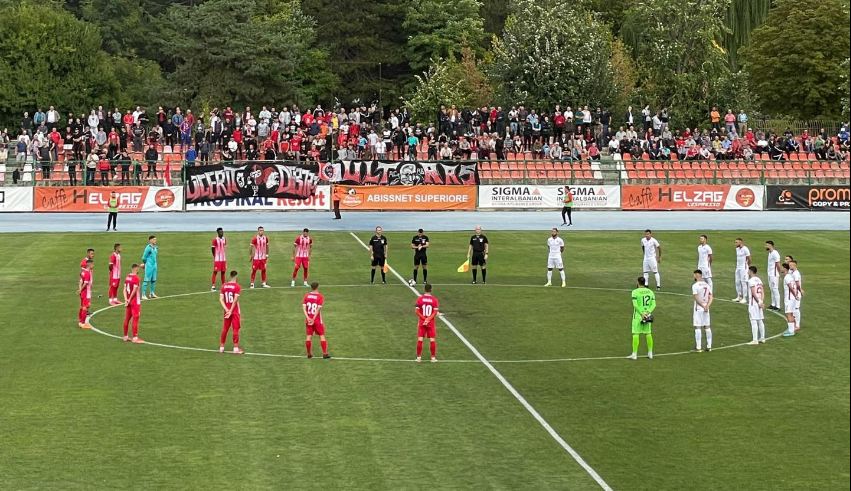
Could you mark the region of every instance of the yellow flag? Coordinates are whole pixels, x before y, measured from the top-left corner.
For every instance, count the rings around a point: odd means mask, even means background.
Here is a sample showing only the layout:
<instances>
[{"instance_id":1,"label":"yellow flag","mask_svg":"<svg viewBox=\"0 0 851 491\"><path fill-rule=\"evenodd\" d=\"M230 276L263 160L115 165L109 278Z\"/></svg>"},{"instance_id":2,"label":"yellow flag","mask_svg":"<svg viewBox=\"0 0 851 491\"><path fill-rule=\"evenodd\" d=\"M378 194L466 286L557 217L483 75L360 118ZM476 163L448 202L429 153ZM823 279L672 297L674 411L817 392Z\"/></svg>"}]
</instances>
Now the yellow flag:
<instances>
[{"instance_id":1,"label":"yellow flag","mask_svg":"<svg viewBox=\"0 0 851 491\"><path fill-rule=\"evenodd\" d=\"M383 271L385 274L389 272L389 265L386 261L383 267Z\"/></svg>"},{"instance_id":2,"label":"yellow flag","mask_svg":"<svg viewBox=\"0 0 851 491\"><path fill-rule=\"evenodd\" d=\"M469 259L462 264L462 265L457 268L457 272L460 273L464 273L469 271Z\"/></svg>"}]
</instances>

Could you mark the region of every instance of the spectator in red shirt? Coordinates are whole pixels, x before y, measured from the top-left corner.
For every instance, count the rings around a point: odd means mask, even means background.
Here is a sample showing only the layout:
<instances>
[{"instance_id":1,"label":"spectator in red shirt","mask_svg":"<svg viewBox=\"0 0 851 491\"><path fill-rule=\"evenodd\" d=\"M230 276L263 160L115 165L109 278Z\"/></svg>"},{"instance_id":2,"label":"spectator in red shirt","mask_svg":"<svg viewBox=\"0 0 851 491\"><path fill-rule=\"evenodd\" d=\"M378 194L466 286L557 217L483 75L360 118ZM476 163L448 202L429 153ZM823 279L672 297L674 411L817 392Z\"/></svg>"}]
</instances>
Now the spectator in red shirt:
<instances>
[{"instance_id":1,"label":"spectator in red shirt","mask_svg":"<svg viewBox=\"0 0 851 491\"><path fill-rule=\"evenodd\" d=\"M243 135L242 131L240 127L236 127L233 131L231 139L237 143L236 158L241 160L243 152Z\"/></svg>"},{"instance_id":2,"label":"spectator in red shirt","mask_svg":"<svg viewBox=\"0 0 851 491\"><path fill-rule=\"evenodd\" d=\"M724 117L725 125L727 134L731 134L735 133L736 120L736 116L731 109L728 109Z\"/></svg>"},{"instance_id":3,"label":"spectator in red shirt","mask_svg":"<svg viewBox=\"0 0 851 491\"><path fill-rule=\"evenodd\" d=\"M101 153L99 157L98 168L100 172L101 180L101 185L105 186L109 184L109 174L111 169L110 162L107 158L105 153Z\"/></svg>"}]
</instances>

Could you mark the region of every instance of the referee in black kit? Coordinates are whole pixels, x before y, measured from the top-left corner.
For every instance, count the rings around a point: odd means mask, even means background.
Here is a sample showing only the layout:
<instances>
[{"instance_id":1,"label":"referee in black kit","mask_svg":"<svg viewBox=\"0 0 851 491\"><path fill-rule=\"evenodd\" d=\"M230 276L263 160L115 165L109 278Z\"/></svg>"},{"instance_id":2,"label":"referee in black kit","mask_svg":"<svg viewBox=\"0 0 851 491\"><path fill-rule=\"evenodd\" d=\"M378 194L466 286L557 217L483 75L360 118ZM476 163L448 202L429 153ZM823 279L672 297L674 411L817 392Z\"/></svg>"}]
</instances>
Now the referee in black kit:
<instances>
[{"instance_id":1,"label":"referee in black kit","mask_svg":"<svg viewBox=\"0 0 851 491\"><path fill-rule=\"evenodd\" d=\"M381 269L382 284L386 284L386 276L384 269L386 262L388 247L388 243L387 238L383 236L383 227L377 226L375 230L376 233L371 238L368 245L370 253L371 263L371 277L370 284L374 284L376 267L380 265Z\"/></svg>"},{"instance_id":2,"label":"referee in black kit","mask_svg":"<svg viewBox=\"0 0 851 491\"><path fill-rule=\"evenodd\" d=\"M489 248L488 240L486 236L482 234L481 226L475 227L475 234L471 237L468 248L467 259L471 261L472 283L477 284L477 272L476 267L479 266L482 274L482 283L486 285L486 278L487 274L486 263L488 258Z\"/></svg>"},{"instance_id":3,"label":"referee in black kit","mask_svg":"<svg viewBox=\"0 0 851 491\"><path fill-rule=\"evenodd\" d=\"M427 267L428 263L427 254L427 250L430 244L428 236L424 235L424 231L420 227L417 234L412 238L411 247L414 251L414 256L413 283L417 283L419 267L422 266L423 272L423 284L427 283L428 270Z\"/></svg>"}]
</instances>

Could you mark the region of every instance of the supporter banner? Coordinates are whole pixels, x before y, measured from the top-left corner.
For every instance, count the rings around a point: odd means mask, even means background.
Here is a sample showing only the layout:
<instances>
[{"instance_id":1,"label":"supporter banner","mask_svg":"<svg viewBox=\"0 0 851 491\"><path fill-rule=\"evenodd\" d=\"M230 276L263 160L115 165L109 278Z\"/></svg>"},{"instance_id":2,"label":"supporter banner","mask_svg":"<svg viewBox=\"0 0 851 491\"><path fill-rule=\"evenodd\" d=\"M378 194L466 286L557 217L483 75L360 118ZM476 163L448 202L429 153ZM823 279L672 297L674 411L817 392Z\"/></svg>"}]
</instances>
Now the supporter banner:
<instances>
[{"instance_id":1,"label":"supporter banner","mask_svg":"<svg viewBox=\"0 0 851 491\"><path fill-rule=\"evenodd\" d=\"M407 161L344 161L327 163L322 166L321 179L337 183L353 185L400 185L407 186L428 184L441 185L474 185L479 183L476 163L427 162Z\"/></svg>"},{"instance_id":2,"label":"supporter banner","mask_svg":"<svg viewBox=\"0 0 851 491\"><path fill-rule=\"evenodd\" d=\"M487 208L534 209L547 208L559 208L563 206L564 192L564 186L548 185L481 185L478 191L478 208ZM574 206L578 208L619 208L621 201L619 185L570 185L574 200Z\"/></svg>"},{"instance_id":3,"label":"supporter banner","mask_svg":"<svg viewBox=\"0 0 851 491\"><path fill-rule=\"evenodd\" d=\"M4 188L0 187L0 212L33 212L33 197L34 195L32 187L24 187Z\"/></svg>"},{"instance_id":4,"label":"supporter banner","mask_svg":"<svg viewBox=\"0 0 851 491\"><path fill-rule=\"evenodd\" d=\"M758 211L763 209L764 193L764 187L760 185L755 186L741 185L663 185L625 185L621 187L622 194L621 205L623 210L745 210Z\"/></svg>"},{"instance_id":5,"label":"supporter banner","mask_svg":"<svg viewBox=\"0 0 851 491\"><path fill-rule=\"evenodd\" d=\"M34 210L38 212L103 212L107 210L110 197L112 192L117 192L119 212L138 212L181 211L183 202L183 187L119 186L105 187L90 187L35 187Z\"/></svg>"},{"instance_id":6,"label":"supporter banner","mask_svg":"<svg viewBox=\"0 0 851 491\"><path fill-rule=\"evenodd\" d=\"M773 210L812 210L845 211L851 209L851 189L847 186L835 186L831 185L817 186L779 186L769 185L767 189L767 195L766 208Z\"/></svg>"},{"instance_id":7,"label":"supporter banner","mask_svg":"<svg viewBox=\"0 0 851 491\"><path fill-rule=\"evenodd\" d=\"M341 209L356 210L474 210L476 206L477 186L448 186L432 185L430 186L355 186L349 188L346 196L341 202Z\"/></svg>"},{"instance_id":8,"label":"supporter banner","mask_svg":"<svg viewBox=\"0 0 851 491\"><path fill-rule=\"evenodd\" d=\"M296 199L310 197L315 193L319 178L316 170L304 165L253 162L237 165L220 166L222 165L191 167L187 168L186 191L186 203L198 203L215 200L239 198L267 197Z\"/></svg>"},{"instance_id":9,"label":"supporter banner","mask_svg":"<svg viewBox=\"0 0 851 491\"><path fill-rule=\"evenodd\" d=\"M208 201L201 203L186 203L186 211L255 210L330 210L330 203L331 187L327 185L317 186L314 196L302 199L296 199L263 197L233 198Z\"/></svg>"}]
</instances>

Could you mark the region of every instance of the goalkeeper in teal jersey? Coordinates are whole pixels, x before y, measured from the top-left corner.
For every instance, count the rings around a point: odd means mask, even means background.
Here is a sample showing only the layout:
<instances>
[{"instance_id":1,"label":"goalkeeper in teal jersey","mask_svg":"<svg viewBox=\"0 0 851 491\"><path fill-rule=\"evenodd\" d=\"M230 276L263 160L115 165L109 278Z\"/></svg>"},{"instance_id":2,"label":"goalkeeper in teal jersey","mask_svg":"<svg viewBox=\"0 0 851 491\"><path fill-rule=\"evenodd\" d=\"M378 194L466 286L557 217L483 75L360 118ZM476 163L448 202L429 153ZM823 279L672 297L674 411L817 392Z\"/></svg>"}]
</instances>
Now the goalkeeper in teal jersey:
<instances>
[{"instance_id":1,"label":"goalkeeper in teal jersey","mask_svg":"<svg viewBox=\"0 0 851 491\"><path fill-rule=\"evenodd\" d=\"M632 360L636 360L640 339L640 334L644 334L647 345L649 359L653 359L652 314L656 307L655 295L653 291L647 288L645 277L637 277L637 288L632 291L632 303L633 307L632 328L632 353L628 358Z\"/></svg>"},{"instance_id":2,"label":"goalkeeper in teal jersey","mask_svg":"<svg viewBox=\"0 0 851 491\"><path fill-rule=\"evenodd\" d=\"M157 267L158 249L156 236L152 235L148 238L148 243L142 255L141 261L144 265L144 278L141 291L143 299L152 298L157 298L155 292L157 277ZM148 295L148 285L150 285L150 290Z\"/></svg>"}]
</instances>

